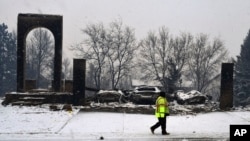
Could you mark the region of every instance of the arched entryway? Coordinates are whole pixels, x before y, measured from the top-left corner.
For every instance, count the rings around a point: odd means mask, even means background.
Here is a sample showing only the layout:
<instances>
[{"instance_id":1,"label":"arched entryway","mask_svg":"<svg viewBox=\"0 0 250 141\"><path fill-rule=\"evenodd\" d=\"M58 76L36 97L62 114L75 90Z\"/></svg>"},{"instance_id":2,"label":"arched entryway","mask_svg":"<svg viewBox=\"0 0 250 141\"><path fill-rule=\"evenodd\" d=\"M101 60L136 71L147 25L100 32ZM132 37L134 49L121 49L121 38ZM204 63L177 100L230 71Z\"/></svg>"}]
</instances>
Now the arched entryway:
<instances>
[{"instance_id":1,"label":"arched entryway","mask_svg":"<svg viewBox=\"0 0 250 141\"><path fill-rule=\"evenodd\" d=\"M33 29L39 27L43 27L49 29L52 33L54 37L55 41L54 67L54 71L52 89L56 92L60 92L61 86L61 82L60 84L61 79L62 59L62 44L63 30L62 28L63 24L62 20L62 16L54 15L32 14L19 14L18 17L17 39L17 92L24 92L25 90L25 73L26 51L26 39L29 32Z\"/></svg>"},{"instance_id":2,"label":"arched entryway","mask_svg":"<svg viewBox=\"0 0 250 141\"><path fill-rule=\"evenodd\" d=\"M29 32L26 38L26 62L25 71L26 69L25 76L25 89L26 91L30 91L33 89L41 89L50 90L52 85L54 66L54 48L55 42L54 37L50 30L46 28L39 28L41 27L33 29Z\"/></svg>"}]
</instances>

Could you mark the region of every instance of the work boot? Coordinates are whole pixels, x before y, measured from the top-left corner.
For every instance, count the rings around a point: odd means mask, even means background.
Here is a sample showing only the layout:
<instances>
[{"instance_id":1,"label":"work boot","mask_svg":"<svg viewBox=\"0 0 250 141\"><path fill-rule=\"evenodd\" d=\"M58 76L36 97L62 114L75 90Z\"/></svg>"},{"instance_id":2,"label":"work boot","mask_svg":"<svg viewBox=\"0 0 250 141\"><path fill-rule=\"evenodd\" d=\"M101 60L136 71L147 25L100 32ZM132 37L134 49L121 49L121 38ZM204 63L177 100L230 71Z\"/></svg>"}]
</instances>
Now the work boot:
<instances>
[{"instance_id":1,"label":"work boot","mask_svg":"<svg viewBox=\"0 0 250 141\"><path fill-rule=\"evenodd\" d=\"M150 129L152 134L154 134L154 128L152 126Z\"/></svg>"},{"instance_id":2,"label":"work boot","mask_svg":"<svg viewBox=\"0 0 250 141\"><path fill-rule=\"evenodd\" d=\"M162 132L162 135L170 135L170 133L166 132Z\"/></svg>"}]
</instances>

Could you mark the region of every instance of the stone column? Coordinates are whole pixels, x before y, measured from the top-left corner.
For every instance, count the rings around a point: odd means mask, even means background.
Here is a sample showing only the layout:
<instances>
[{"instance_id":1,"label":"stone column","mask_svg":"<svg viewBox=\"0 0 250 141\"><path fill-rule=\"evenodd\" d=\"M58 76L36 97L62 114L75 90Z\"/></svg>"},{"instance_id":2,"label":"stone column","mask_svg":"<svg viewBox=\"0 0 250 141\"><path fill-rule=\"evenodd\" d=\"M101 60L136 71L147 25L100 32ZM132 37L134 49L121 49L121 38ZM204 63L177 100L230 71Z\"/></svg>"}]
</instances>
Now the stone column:
<instances>
[{"instance_id":1,"label":"stone column","mask_svg":"<svg viewBox=\"0 0 250 141\"><path fill-rule=\"evenodd\" d=\"M84 59L74 59L73 62L73 105L84 105L85 103L85 81L86 65L86 60Z\"/></svg>"},{"instance_id":2,"label":"stone column","mask_svg":"<svg viewBox=\"0 0 250 141\"><path fill-rule=\"evenodd\" d=\"M233 107L233 78L234 64L232 63L224 63L222 64L221 75L221 86L220 103L220 109L223 110L228 110Z\"/></svg>"}]
</instances>

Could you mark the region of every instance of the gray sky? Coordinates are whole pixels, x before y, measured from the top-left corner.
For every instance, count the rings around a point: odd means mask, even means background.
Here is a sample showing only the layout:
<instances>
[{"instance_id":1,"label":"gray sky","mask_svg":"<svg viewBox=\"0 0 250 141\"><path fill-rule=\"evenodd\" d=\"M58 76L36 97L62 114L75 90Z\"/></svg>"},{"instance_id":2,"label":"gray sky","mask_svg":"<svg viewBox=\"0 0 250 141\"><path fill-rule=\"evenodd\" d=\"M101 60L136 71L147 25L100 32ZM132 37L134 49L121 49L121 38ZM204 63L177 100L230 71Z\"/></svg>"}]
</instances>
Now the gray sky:
<instances>
[{"instance_id":1,"label":"gray sky","mask_svg":"<svg viewBox=\"0 0 250 141\"><path fill-rule=\"evenodd\" d=\"M83 40L83 34L81 33L81 29L85 28L87 24L102 22L106 24L121 18L124 24L135 29L135 33L138 40L143 39L149 31L157 31L160 26L165 26L169 29L171 34L178 35L182 32L189 32L194 35L201 33L208 34L211 40L216 37L219 37L225 43L225 47L229 50L230 56L234 57L240 53L240 47L250 28L250 0L0 0L0 24L4 23L8 25L9 31L16 30L17 26L17 19L18 13L31 13L46 14L63 15L63 47L66 52L67 48Z\"/></svg>"}]
</instances>

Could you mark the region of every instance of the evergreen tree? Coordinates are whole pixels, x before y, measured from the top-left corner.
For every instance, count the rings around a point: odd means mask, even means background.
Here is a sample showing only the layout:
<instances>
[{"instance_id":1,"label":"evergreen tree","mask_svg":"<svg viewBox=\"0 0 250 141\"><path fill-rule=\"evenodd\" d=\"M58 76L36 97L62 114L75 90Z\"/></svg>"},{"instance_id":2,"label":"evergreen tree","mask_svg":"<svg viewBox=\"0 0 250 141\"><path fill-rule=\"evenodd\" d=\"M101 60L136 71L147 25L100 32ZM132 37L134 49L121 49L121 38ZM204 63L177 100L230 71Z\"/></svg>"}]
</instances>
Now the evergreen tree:
<instances>
[{"instance_id":1,"label":"evergreen tree","mask_svg":"<svg viewBox=\"0 0 250 141\"><path fill-rule=\"evenodd\" d=\"M237 56L237 60L235 66L235 87L234 92L235 94L234 101L236 105L243 105L250 104L250 29L242 45L241 46L241 51L239 56Z\"/></svg>"},{"instance_id":2,"label":"evergreen tree","mask_svg":"<svg viewBox=\"0 0 250 141\"><path fill-rule=\"evenodd\" d=\"M2 96L6 93L4 92L13 91L17 88L15 87L16 85L16 37L13 33L9 33L7 29L8 29L8 26L3 23L1 24L0 25L0 96Z\"/></svg>"}]
</instances>

